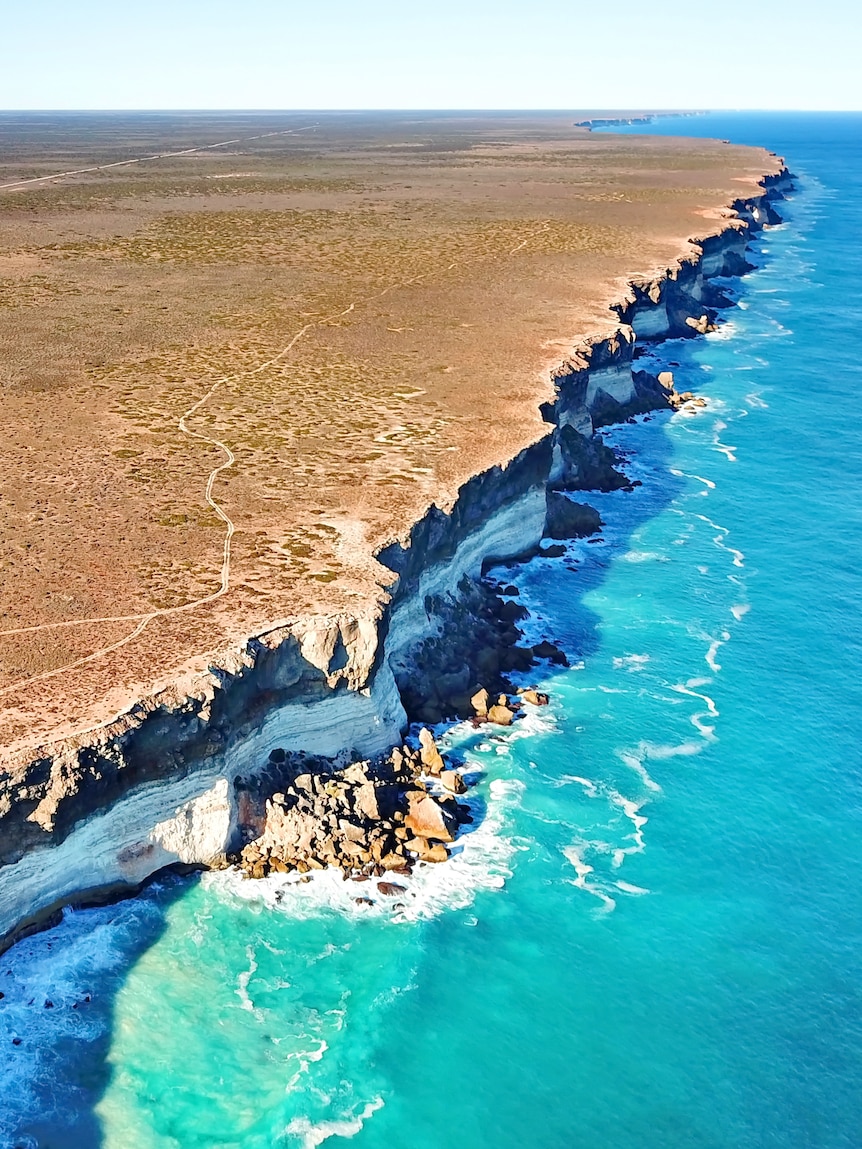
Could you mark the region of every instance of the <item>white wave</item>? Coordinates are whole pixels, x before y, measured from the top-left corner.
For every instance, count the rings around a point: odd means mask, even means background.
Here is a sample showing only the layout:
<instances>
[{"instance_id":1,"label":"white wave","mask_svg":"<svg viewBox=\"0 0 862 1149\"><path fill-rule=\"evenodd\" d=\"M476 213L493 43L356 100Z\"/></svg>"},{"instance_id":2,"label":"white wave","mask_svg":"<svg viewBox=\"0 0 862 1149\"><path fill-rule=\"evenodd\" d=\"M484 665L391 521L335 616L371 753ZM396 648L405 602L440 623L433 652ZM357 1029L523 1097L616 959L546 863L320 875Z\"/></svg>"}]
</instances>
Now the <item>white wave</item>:
<instances>
[{"instance_id":1,"label":"white wave","mask_svg":"<svg viewBox=\"0 0 862 1149\"><path fill-rule=\"evenodd\" d=\"M297 1138L300 1149L315 1149L331 1137L351 1138L361 1131L365 1123L385 1104L382 1098L378 1097L366 1104L361 1113L350 1117L313 1123L305 1116L293 1118L284 1130L285 1134Z\"/></svg>"},{"instance_id":2,"label":"white wave","mask_svg":"<svg viewBox=\"0 0 862 1149\"><path fill-rule=\"evenodd\" d=\"M735 323L731 320L725 319L721 326L715 330L707 333L706 338L715 341L727 341L732 339L738 334L738 329Z\"/></svg>"},{"instance_id":3,"label":"white wave","mask_svg":"<svg viewBox=\"0 0 862 1149\"><path fill-rule=\"evenodd\" d=\"M237 979L237 988L234 992L240 999L242 1008L253 1013L260 1021L262 1017L255 1008L254 1003L248 992L248 986L254 974L258 968L258 964L255 959L255 950L250 944L246 949L246 955L249 961L249 968L239 973Z\"/></svg>"},{"instance_id":4,"label":"white wave","mask_svg":"<svg viewBox=\"0 0 862 1149\"><path fill-rule=\"evenodd\" d=\"M634 832L628 836L633 840L633 845L625 847L620 847L614 850L612 860L613 867L618 869L629 855L641 853L645 850L645 841L643 829L649 820L639 812L642 804L629 799L615 791L611 791L610 796L615 805L619 806L634 828Z\"/></svg>"},{"instance_id":5,"label":"white wave","mask_svg":"<svg viewBox=\"0 0 862 1149\"><path fill-rule=\"evenodd\" d=\"M679 744L656 744L648 742L640 743L645 756L651 759L661 760L679 756L689 757L701 753L704 747L702 742L686 741Z\"/></svg>"},{"instance_id":6,"label":"white wave","mask_svg":"<svg viewBox=\"0 0 862 1149\"><path fill-rule=\"evenodd\" d=\"M693 516L706 524L719 533L712 539L715 546L731 554L733 561L733 565L739 568L743 567L745 555L741 550L728 546L726 540L730 532L728 528L716 523L706 515L699 514ZM707 573L708 568L697 567L703 573Z\"/></svg>"},{"instance_id":7,"label":"white wave","mask_svg":"<svg viewBox=\"0 0 862 1149\"><path fill-rule=\"evenodd\" d=\"M669 468L671 474L677 477L684 477L697 480L706 486L710 490L716 489L716 483L708 478L695 474L687 473L676 468Z\"/></svg>"},{"instance_id":8,"label":"white wave","mask_svg":"<svg viewBox=\"0 0 862 1149\"><path fill-rule=\"evenodd\" d=\"M625 669L632 674L641 671L650 660L650 654L628 654L623 656L613 658L613 665L614 669Z\"/></svg>"},{"instance_id":9,"label":"white wave","mask_svg":"<svg viewBox=\"0 0 862 1149\"><path fill-rule=\"evenodd\" d=\"M620 556L621 561L633 563L660 562L669 562L668 556L658 552L640 551L633 550L627 552Z\"/></svg>"},{"instance_id":10,"label":"white wave","mask_svg":"<svg viewBox=\"0 0 862 1149\"><path fill-rule=\"evenodd\" d=\"M593 798L597 797L598 791L596 783L586 778L575 775L562 775L557 781L558 785L562 784L573 783L581 785L584 789L588 797Z\"/></svg>"},{"instance_id":11,"label":"white wave","mask_svg":"<svg viewBox=\"0 0 862 1149\"><path fill-rule=\"evenodd\" d=\"M619 880L615 882L616 887L623 892L635 895L645 895L651 893L649 889Z\"/></svg>"},{"instance_id":12,"label":"white wave","mask_svg":"<svg viewBox=\"0 0 862 1149\"><path fill-rule=\"evenodd\" d=\"M717 661L716 657L717 653L721 646L728 642L731 636L726 630L722 632L719 638L711 640L708 650L705 656L705 660L714 673L720 672L721 666Z\"/></svg>"},{"instance_id":13,"label":"white wave","mask_svg":"<svg viewBox=\"0 0 862 1149\"><path fill-rule=\"evenodd\" d=\"M732 614L736 621L740 621L751 609L750 604L734 604L730 609Z\"/></svg>"},{"instance_id":14,"label":"white wave","mask_svg":"<svg viewBox=\"0 0 862 1149\"><path fill-rule=\"evenodd\" d=\"M746 402L750 407L758 409L768 409L769 405L763 400L761 396L754 392L751 392L744 397Z\"/></svg>"},{"instance_id":15,"label":"white wave","mask_svg":"<svg viewBox=\"0 0 862 1149\"><path fill-rule=\"evenodd\" d=\"M736 448L722 442L720 438L720 432L727 429L727 423L720 419L715 422L714 427L713 446L715 450L725 455L729 461L738 461L735 454Z\"/></svg>"},{"instance_id":16,"label":"white wave","mask_svg":"<svg viewBox=\"0 0 862 1149\"><path fill-rule=\"evenodd\" d=\"M610 913L615 909L617 901L593 882L588 882L588 875L594 872L594 868L583 860L583 854L589 843L577 843L563 848L564 855L574 868L577 875L572 884L597 898L602 904L601 913Z\"/></svg>"},{"instance_id":17,"label":"white wave","mask_svg":"<svg viewBox=\"0 0 862 1149\"><path fill-rule=\"evenodd\" d=\"M661 786L652 779L647 770L644 764L643 755L636 752L628 751L617 751L618 755L624 764L634 771L639 776L646 787L655 792L661 792Z\"/></svg>"},{"instance_id":18,"label":"white wave","mask_svg":"<svg viewBox=\"0 0 862 1149\"><path fill-rule=\"evenodd\" d=\"M718 718L719 712L713 699L707 694L694 690L693 687L709 684L712 679L695 678L689 680L685 683L672 685L671 689L681 694L695 698L703 702L707 707L707 713L697 712L691 716L690 720L706 741L715 741L715 726L704 721L707 716Z\"/></svg>"}]
</instances>

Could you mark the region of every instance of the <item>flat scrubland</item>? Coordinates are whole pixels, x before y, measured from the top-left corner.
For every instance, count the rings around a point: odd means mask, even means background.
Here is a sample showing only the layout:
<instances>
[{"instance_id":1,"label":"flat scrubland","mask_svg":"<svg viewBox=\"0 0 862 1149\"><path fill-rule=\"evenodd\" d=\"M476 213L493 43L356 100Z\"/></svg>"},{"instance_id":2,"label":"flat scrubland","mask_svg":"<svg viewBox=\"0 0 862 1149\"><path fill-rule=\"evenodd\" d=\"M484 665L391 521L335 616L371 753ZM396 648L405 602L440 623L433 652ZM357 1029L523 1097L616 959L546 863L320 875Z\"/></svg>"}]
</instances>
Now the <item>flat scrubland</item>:
<instances>
[{"instance_id":1,"label":"flat scrubland","mask_svg":"<svg viewBox=\"0 0 862 1149\"><path fill-rule=\"evenodd\" d=\"M0 396L4 445L0 497L0 742L8 748L68 734L103 720L140 695L276 622L312 613L369 613L387 579L373 552L407 530L432 502L450 507L460 484L480 469L506 461L544 432L537 405L551 395L548 368L567 357L585 336L609 331L608 303L622 295L627 278L669 265L689 236L715 230L722 206L775 166L763 152L709 141L594 135L573 126L583 113L562 115L0 115L0 185L0 236ZM236 461L213 478L210 496L234 525L229 570L224 563L226 524L206 498L208 478L229 456ZM31 183L53 173L98 166L102 169ZM162 157L107 168L155 152Z\"/></svg>"}]
</instances>

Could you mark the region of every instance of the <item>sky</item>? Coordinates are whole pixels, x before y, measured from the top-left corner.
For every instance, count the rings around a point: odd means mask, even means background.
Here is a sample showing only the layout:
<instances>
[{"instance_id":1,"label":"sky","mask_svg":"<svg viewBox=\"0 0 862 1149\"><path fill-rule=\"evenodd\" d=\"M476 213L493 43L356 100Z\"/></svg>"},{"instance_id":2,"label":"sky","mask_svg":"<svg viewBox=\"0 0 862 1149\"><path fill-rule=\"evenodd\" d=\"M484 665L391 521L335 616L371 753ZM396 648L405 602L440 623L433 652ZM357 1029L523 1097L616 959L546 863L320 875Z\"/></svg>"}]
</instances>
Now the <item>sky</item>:
<instances>
[{"instance_id":1,"label":"sky","mask_svg":"<svg viewBox=\"0 0 862 1149\"><path fill-rule=\"evenodd\" d=\"M353 108L651 109L722 108L862 110L862 7L857 0L770 0L732 5L682 0L592 0L377 0L50 0L1 0L0 109L330 109Z\"/></svg>"}]
</instances>

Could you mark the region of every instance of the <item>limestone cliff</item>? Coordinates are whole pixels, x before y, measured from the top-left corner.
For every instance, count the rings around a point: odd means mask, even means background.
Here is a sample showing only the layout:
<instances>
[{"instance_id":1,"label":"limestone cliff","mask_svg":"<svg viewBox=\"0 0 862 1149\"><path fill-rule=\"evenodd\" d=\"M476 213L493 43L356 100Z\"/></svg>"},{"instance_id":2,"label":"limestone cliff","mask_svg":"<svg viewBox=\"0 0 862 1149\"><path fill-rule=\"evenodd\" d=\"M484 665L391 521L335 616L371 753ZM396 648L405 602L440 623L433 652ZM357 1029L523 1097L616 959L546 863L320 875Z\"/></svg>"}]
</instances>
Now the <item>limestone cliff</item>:
<instances>
[{"instance_id":1,"label":"limestone cliff","mask_svg":"<svg viewBox=\"0 0 862 1149\"><path fill-rule=\"evenodd\" d=\"M649 282L635 282L615 309L620 322L613 334L587 343L553 373L557 399L543 409L548 432L504 467L490 469L465 482L449 514L432 506L404 541L387 546L377 557L393 574L392 584L367 615L297 619L248 639L230 660L209 668L205 675L137 703L109 725L0 766L0 949L47 921L64 903L132 890L165 865L217 865L236 842L238 779L264 766L272 750L307 751L334 759L375 755L397 742L406 720L397 682L408 682L423 644L442 633L447 615L438 605L456 599L463 577L477 578L489 562L520 556L536 547L545 532L549 486L583 486L608 463L597 449L573 450L573 433L589 438L597 426L663 403L661 394L632 367L636 341L695 334L725 300L711 280L746 270L745 248L751 232L776 219L770 203L790 187L787 170L762 182L763 194L734 204L721 230L692 242L690 254Z\"/></svg>"}]
</instances>

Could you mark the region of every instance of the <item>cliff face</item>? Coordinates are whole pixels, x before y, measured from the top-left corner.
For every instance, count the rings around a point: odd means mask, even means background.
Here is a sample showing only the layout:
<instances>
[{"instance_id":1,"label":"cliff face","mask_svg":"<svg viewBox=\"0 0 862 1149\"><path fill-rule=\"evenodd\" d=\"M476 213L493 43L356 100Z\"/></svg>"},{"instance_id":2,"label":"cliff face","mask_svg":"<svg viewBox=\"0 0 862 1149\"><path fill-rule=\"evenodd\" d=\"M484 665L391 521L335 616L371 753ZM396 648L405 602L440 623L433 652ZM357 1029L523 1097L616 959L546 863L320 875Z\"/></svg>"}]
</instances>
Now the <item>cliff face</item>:
<instances>
[{"instance_id":1,"label":"cliff face","mask_svg":"<svg viewBox=\"0 0 862 1149\"><path fill-rule=\"evenodd\" d=\"M218 865L236 841L236 781L264 766L272 749L310 752L337 759L381 753L396 742L406 721L397 683L409 682L418 650L445 627L445 617L433 603L455 599L463 577L477 578L487 563L521 556L536 546L545 532L548 486L578 482L579 473L567 443L568 427L589 437L597 426L658 405L657 392L631 367L636 342L697 334L724 300L710 280L746 271L745 248L751 232L777 219L769 203L790 187L787 171L764 180L761 196L735 203L723 231L694 242L692 253L653 281L632 283L628 297L615 307L621 324L615 335L590 343L553 373L558 398L543 409L548 433L504 467L487 470L464 484L450 514L432 507L413 528L407 543L388 546L377 556L395 578L374 612L364 617L335 616L297 620L249 639L235 657L184 688L144 700L109 725L0 769L0 950L47 920L63 903L133 890L157 870L172 864Z\"/></svg>"}]
</instances>

